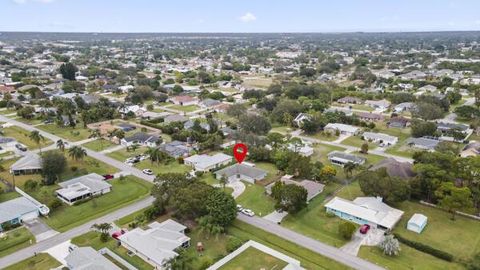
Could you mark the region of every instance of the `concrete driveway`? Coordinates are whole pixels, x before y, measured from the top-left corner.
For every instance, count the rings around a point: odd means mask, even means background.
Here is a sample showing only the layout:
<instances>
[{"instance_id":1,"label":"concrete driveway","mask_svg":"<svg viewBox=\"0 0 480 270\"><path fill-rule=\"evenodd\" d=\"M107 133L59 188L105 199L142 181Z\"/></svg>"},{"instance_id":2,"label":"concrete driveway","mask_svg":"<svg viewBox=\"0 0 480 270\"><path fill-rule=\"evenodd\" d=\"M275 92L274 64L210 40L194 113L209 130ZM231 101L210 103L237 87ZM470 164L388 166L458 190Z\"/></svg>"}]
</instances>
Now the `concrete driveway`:
<instances>
[{"instance_id":1,"label":"concrete driveway","mask_svg":"<svg viewBox=\"0 0 480 270\"><path fill-rule=\"evenodd\" d=\"M24 221L24 225L35 237L36 238L36 242L39 242L49 238L58 234L58 232L52 229L40 219L37 219L39 218L28 221Z\"/></svg>"},{"instance_id":2,"label":"concrete driveway","mask_svg":"<svg viewBox=\"0 0 480 270\"><path fill-rule=\"evenodd\" d=\"M378 229L373 228L369 230L367 234L361 234L358 229L353 236L351 241L346 244L339 249L342 250L342 251L352 255L357 256L359 250L362 245L369 246L376 246L383 240L384 236L384 231L379 229Z\"/></svg>"},{"instance_id":3,"label":"concrete driveway","mask_svg":"<svg viewBox=\"0 0 480 270\"><path fill-rule=\"evenodd\" d=\"M46 250L45 252L49 254L63 265L66 266L67 264L65 260L65 259L69 254L69 248L71 245L70 239L53 247Z\"/></svg>"}]
</instances>

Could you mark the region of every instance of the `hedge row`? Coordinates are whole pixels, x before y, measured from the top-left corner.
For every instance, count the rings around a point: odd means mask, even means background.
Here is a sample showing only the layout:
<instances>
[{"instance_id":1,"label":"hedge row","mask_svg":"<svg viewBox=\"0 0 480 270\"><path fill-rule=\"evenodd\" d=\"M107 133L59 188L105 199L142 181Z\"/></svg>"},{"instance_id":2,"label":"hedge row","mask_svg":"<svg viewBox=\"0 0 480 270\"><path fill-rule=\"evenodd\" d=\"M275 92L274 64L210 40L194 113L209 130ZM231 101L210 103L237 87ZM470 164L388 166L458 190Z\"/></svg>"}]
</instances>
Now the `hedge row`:
<instances>
[{"instance_id":1,"label":"hedge row","mask_svg":"<svg viewBox=\"0 0 480 270\"><path fill-rule=\"evenodd\" d=\"M453 255L449 253L418 242L412 241L401 236L401 235L394 233L394 235L400 242L404 244L420 251L426 253L443 260L451 262L455 259Z\"/></svg>"}]
</instances>

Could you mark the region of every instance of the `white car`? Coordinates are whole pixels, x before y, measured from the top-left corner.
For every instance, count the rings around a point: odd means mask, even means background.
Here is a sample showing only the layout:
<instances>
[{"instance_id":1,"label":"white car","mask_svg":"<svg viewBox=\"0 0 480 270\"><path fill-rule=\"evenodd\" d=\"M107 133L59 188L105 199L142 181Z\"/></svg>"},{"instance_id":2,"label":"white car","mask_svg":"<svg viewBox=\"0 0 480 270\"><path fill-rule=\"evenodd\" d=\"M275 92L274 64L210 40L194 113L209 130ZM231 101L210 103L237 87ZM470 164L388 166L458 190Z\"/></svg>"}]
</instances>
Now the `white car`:
<instances>
[{"instance_id":1,"label":"white car","mask_svg":"<svg viewBox=\"0 0 480 270\"><path fill-rule=\"evenodd\" d=\"M250 217L253 217L255 214L252 210L248 209L243 209L241 212L246 215Z\"/></svg>"},{"instance_id":2,"label":"white car","mask_svg":"<svg viewBox=\"0 0 480 270\"><path fill-rule=\"evenodd\" d=\"M243 205L237 204L236 208L237 206L237 211L240 212L244 209L242 206Z\"/></svg>"},{"instance_id":3,"label":"white car","mask_svg":"<svg viewBox=\"0 0 480 270\"><path fill-rule=\"evenodd\" d=\"M152 175L153 173L154 172L150 169L146 169L142 170L143 173L148 175Z\"/></svg>"}]
</instances>

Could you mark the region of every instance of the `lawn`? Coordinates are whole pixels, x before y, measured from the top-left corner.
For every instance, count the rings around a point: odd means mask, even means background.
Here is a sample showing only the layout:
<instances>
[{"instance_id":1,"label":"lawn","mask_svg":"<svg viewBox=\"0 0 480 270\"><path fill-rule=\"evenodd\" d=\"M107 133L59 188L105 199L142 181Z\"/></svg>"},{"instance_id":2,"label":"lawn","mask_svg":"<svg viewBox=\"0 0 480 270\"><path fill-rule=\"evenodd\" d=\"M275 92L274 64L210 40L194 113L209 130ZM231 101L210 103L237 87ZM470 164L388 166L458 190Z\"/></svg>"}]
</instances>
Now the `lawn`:
<instances>
[{"instance_id":1,"label":"lawn","mask_svg":"<svg viewBox=\"0 0 480 270\"><path fill-rule=\"evenodd\" d=\"M287 264L287 262L281 260L257 249L252 247L249 247L219 269L224 270L239 270L262 269L283 269Z\"/></svg>"},{"instance_id":2,"label":"lawn","mask_svg":"<svg viewBox=\"0 0 480 270\"><path fill-rule=\"evenodd\" d=\"M264 216L274 211L274 200L269 196L265 193L265 189L263 186L256 184L252 184L245 182L244 183L246 186L246 190L236 199L237 203L242 205L242 206L250 209L254 211L256 215L260 216Z\"/></svg>"},{"instance_id":3,"label":"lawn","mask_svg":"<svg viewBox=\"0 0 480 270\"><path fill-rule=\"evenodd\" d=\"M267 171L267 175L264 180L258 181L258 184L265 186L275 181L280 178L279 173L279 171L275 165L271 163L265 162L258 162L257 164L256 162L256 167L263 170Z\"/></svg>"},{"instance_id":4,"label":"lawn","mask_svg":"<svg viewBox=\"0 0 480 270\"><path fill-rule=\"evenodd\" d=\"M192 112L200 109L201 108L195 105L188 105L184 106L178 105L172 105L167 107L170 109L176 110L180 111L185 112Z\"/></svg>"},{"instance_id":5,"label":"lawn","mask_svg":"<svg viewBox=\"0 0 480 270\"><path fill-rule=\"evenodd\" d=\"M16 113L16 110L14 109L2 109L1 111L0 109L0 114L2 115L6 115L14 113Z\"/></svg>"},{"instance_id":6,"label":"lawn","mask_svg":"<svg viewBox=\"0 0 480 270\"><path fill-rule=\"evenodd\" d=\"M339 247L343 246L346 242L338 233L338 225L342 222L339 218L327 216L324 207L325 199L341 186L335 183L328 184L324 191L310 202L307 207L298 213L293 215L288 215L282 222L282 226L288 228L317 240L333 246Z\"/></svg>"},{"instance_id":7,"label":"lawn","mask_svg":"<svg viewBox=\"0 0 480 270\"><path fill-rule=\"evenodd\" d=\"M341 142L341 144L352 146L360 148L365 142L368 143L369 148L367 149L372 150L378 147L377 146L375 143L374 143L363 140L362 140L360 136L350 136Z\"/></svg>"},{"instance_id":8,"label":"lawn","mask_svg":"<svg viewBox=\"0 0 480 270\"><path fill-rule=\"evenodd\" d=\"M58 267L62 265L47 253L41 253L29 258L18 263L12 265L8 267L4 268L4 270L38 270L53 269Z\"/></svg>"},{"instance_id":9,"label":"lawn","mask_svg":"<svg viewBox=\"0 0 480 270\"><path fill-rule=\"evenodd\" d=\"M140 155L145 153L147 149L145 147L141 147L133 151L128 151L125 149L118 150L107 154L110 157L122 162L125 162L126 159L132 157L137 156L135 155Z\"/></svg>"},{"instance_id":10,"label":"lawn","mask_svg":"<svg viewBox=\"0 0 480 270\"><path fill-rule=\"evenodd\" d=\"M400 142L395 145L388 148L385 152L389 154L395 155L403 157L412 158L412 157L415 152L422 151L422 150L411 147L407 145L405 141L404 142Z\"/></svg>"},{"instance_id":11,"label":"lawn","mask_svg":"<svg viewBox=\"0 0 480 270\"><path fill-rule=\"evenodd\" d=\"M131 176L127 176L123 183L117 179L109 182L112 184L112 191L106 194L78 205L69 206L65 204L59 208L52 211L48 218L45 218L46 223L53 228L59 231L63 232L75 227L88 221L112 212L144 198L150 194L152 184ZM53 186L46 186L41 188L37 191L31 194L39 200L45 200L44 195L45 192L50 192L49 196L53 197L53 191L59 187Z\"/></svg>"},{"instance_id":12,"label":"lawn","mask_svg":"<svg viewBox=\"0 0 480 270\"><path fill-rule=\"evenodd\" d=\"M361 156L367 159L367 160L364 166L373 165L385 159L386 159L386 157L378 155L372 154L364 154L357 152L355 153L351 153L360 156Z\"/></svg>"},{"instance_id":13,"label":"lawn","mask_svg":"<svg viewBox=\"0 0 480 270\"><path fill-rule=\"evenodd\" d=\"M101 138L84 144L82 146L87 148L91 150L99 152L114 146L118 146L112 142Z\"/></svg>"},{"instance_id":14,"label":"lawn","mask_svg":"<svg viewBox=\"0 0 480 270\"><path fill-rule=\"evenodd\" d=\"M272 84L272 80L271 78L261 77L242 77L243 83L243 85L247 87L260 88L267 88Z\"/></svg>"},{"instance_id":15,"label":"lawn","mask_svg":"<svg viewBox=\"0 0 480 270\"><path fill-rule=\"evenodd\" d=\"M154 268L152 266L137 256L130 256L127 254L128 250L123 247L117 245L117 241L111 238L105 243L100 241L100 233L92 231L77 237L71 239L71 243L80 246L90 246L96 250L100 250L102 248L106 247L115 253L134 266L141 270L149 270Z\"/></svg>"},{"instance_id":16,"label":"lawn","mask_svg":"<svg viewBox=\"0 0 480 270\"><path fill-rule=\"evenodd\" d=\"M191 254L195 258L191 264L191 268L196 270L205 269L204 266L213 262L214 262L220 258L226 256L228 253L226 248L228 240L231 236L224 234L220 234L216 236L212 236L207 234L203 232L200 228L197 227L192 229L188 235L191 239L191 245L186 251ZM196 246L199 241L204 245L204 250L201 254L196 251Z\"/></svg>"},{"instance_id":17,"label":"lawn","mask_svg":"<svg viewBox=\"0 0 480 270\"><path fill-rule=\"evenodd\" d=\"M22 196L18 193L13 191L9 192L6 192L0 193L0 203L3 202L8 201L10 200ZM4 184L1 181L0 183L0 187L1 187L5 190Z\"/></svg>"},{"instance_id":18,"label":"lawn","mask_svg":"<svg viewBox=\"0 0 480 270\"><path fill-rule=\"evenodd\" d=\"M322 162L324 164L329 164L328 156L327 156L330 152L337 151L342 151L342 152L346 149L341 147L324 144L316 144L312 147L314 148L314 153L311 158L313 162L318 161Z\"/></svg>"},{"instance_id":19,"label":"lawn","mask_svg":"<svg viewBox=\"0 0 480 270\"><path fill-rule=\"evenodd\" d=\"M149 160L145 160L135 164L135 167L141 170L146 169L150 169L153 171L154 175L158 174L167 173L186 173L190 171L192 168L183 164L179 164L178 161L174 160L171 161L166 164L162 163L156 164L158 163L154 162L153 163Z\"/></svg>"},{"instance_id":20,"label":"lawn","mask_svg":"<svg viewBox=\"0 0 480 270\"><path fill-rule=\"evenodd\" d=\"M38 145L32 140L29 137L30 133L31 132L17 126L12 126L2 129L4 133L3 136L6 137L10 137L14 138L19 142L24 145L31 150L36 149L38 149ZM53 142L47 138L42 142L39 144L43 147L45 147L52 144Z\"/></svg>"},{"instance_id":21,"label":"lawn","mask_svg":"<svg viewBox=\"0 0 480 270\"><path fill-rule=\"evenodd\" d=\"M405 212L402 218L393 231L408 239L426 244L436 248L450 253L462 260L469 259L476 253L480 252L480 221L476 221L465 217L457 216L455 221L450 219L451 215L441 210L422 205L418 203L410 202L402 202L398 208ZM408 221L414 213L421 213L428 217L428 223L424 230L419 234L407 230L406 225Z\"/></svg>"},{"instance_id":22,"label":"lawn","mask_svg":"<svg viewBox=\"0 0 480 270\"><path fill-rule=\"evenodd\" d=\"M287 134L288 134L294 130L293 128L285 126L276 126L275 128L275 126L269 131L271 132L275 132L286 135Z\"/></svg>"},{"instance_id":23,"label":"lawn","mask_svg":"<svg viewBox=\"0 0 480 270\"><path fill-rule=\"evenodd\" d=\"M63 138L70 141L79 141L87 139L91 134L89 130L90 129L83 128L83 123L78 123L75 128L69 127L62 127L58 126L54 123L50 124L37 126L37 128L55 135Z\"/></svg>"},{"instance_id":24,"label":"lawn","mask_svg":"<svg viewBox=\"0 0 480 270\"><path fill-rule=\"evenodd\" d=\"M345 269L349 269L348 267L335 261L321 255L308 249L302 247L294 243L269 233L270 232L265 231L242 222L237 219L228 230L228 233L245 241L252 240L259 242L300 261L302 266L307 269L333 269L338 270Z\"/></svg>"},{"instance_id":25,"label":"lawn","mask_svg":"<svg viewBox=\"0 0 480 270\"><path fill-rule=\"evenodd\" d=\"M305 136L320 140L321 141L335 141L339 137L334 134L327 132L325 132L321 131L323 132L318 132L314 134L304 134Z\"/></svg>"},{"instance_id":26,"label":"lawn","mask_svg":"<svg viewBox=\"0 0 480 270\"><path fill-rule=\"evenodd\" d=\"M29 246L31 241L35 244L35 239L28 229L24 227L20 227L7 232L3 238L0 238L0 257L3 257L7 255Z\"/></svg>"},{"instance_id":27,"label":"lawn","mask_svg":"<svg viewBox=\"0 0 480 270\"><path fill-rule=\"evenodd\" d=\"M11 183L12 185L15 180L15 185L16 185L22 188L25 182L26 181L30 179L35 180L39 180L43 177L37 174L31 175L19 175L14 177L10 172L9 170L12 164L16 162L19 158L14 158L16 159L2 160L2 165L6 170L0 172L0 178L1 178Z\"/></svg>"},{"instance_id":28,"label":"lawn","mask_svg":"<svg viewBox=\"0 0 480 270\"><path fill-rule=\"evenodd\" d=\"M401 250L398 256L390 256L384 255L382 251L377 247L373 247L361 246L358 256L372 262L391 270L401 270L405 269L420 270L452 269L466 269L458 264L448 262L419 251L408 246L401 244Z\"/></svg>"}]
</instances>

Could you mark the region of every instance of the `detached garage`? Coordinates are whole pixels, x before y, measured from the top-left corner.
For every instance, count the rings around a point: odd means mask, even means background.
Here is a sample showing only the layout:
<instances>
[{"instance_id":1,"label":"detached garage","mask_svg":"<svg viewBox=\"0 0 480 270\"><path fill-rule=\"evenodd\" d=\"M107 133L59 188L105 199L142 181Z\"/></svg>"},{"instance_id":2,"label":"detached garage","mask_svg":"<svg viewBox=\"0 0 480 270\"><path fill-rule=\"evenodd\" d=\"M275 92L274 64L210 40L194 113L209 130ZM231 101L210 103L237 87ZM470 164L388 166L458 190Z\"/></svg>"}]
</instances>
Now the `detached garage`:
<instances>
[{"instance_id":1,"label":"detached garage","mask_svg":"<svg viewBox=\"0 0 480 270\"><path fill-rule=\"evenodd\" d=\"M407 224L407 229L414 232L419 233L421 233L427 224L427 222L428 218L424 215L416 213L410 219Z\"/></svg>"}]
</instances>

